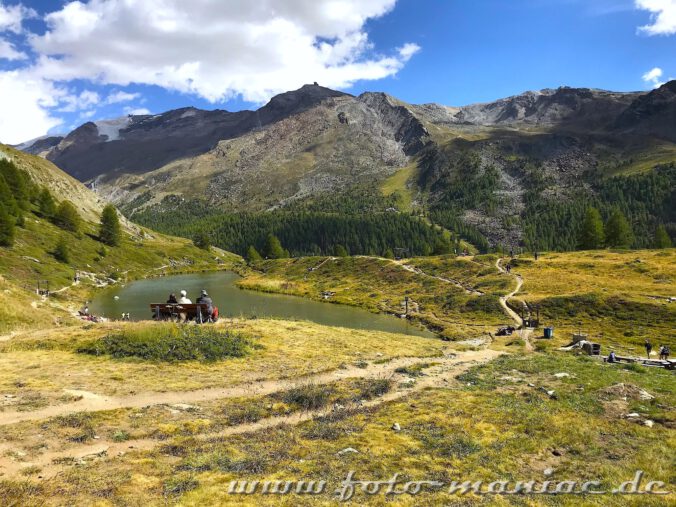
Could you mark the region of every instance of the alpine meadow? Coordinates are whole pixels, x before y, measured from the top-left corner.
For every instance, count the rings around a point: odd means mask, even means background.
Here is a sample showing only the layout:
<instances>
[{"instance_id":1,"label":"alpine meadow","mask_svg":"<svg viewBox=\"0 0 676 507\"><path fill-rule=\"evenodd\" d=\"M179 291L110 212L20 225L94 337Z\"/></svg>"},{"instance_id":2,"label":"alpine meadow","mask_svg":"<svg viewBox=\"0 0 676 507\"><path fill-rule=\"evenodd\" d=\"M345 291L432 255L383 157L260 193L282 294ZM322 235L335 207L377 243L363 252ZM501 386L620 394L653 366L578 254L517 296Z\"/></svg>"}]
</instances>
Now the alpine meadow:
<instances>
[{"instance_id":1,"label":"alpine meadow","mask_svg":"<svg viewBox=\"0 0 676 507\"><path fill-rule=\"evenodd\" d=\"M581 2L382 0L261 0L257 2L102 0L0 0L0 292L0 506L428 505L433 506L667 506L676 502L676 359L676 122L676 2L644 0Z\"/></svg>"}]
</instances>

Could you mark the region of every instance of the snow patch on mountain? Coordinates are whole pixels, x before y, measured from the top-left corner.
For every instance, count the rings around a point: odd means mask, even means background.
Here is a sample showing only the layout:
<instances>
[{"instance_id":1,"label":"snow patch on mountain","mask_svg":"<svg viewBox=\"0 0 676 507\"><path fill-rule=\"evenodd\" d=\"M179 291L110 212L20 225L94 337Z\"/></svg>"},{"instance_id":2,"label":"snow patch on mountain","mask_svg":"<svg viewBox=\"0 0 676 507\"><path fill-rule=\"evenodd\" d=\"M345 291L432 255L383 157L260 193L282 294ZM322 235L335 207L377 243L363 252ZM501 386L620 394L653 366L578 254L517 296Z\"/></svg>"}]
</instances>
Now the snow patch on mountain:
<instances>
[{"instance_id":1,"label":"snow patch on mountain","mask_svg":"<svg viewBox=\"0 0 676 507\"><path fill-rule=\"evenodd\" d=\"M120 139L120 131L128 127L133 119L130 115L110 120L105 120L94 122L98 129L99 135L107 137L106 142L114 141Z\"/></svg>"}]
</instances>

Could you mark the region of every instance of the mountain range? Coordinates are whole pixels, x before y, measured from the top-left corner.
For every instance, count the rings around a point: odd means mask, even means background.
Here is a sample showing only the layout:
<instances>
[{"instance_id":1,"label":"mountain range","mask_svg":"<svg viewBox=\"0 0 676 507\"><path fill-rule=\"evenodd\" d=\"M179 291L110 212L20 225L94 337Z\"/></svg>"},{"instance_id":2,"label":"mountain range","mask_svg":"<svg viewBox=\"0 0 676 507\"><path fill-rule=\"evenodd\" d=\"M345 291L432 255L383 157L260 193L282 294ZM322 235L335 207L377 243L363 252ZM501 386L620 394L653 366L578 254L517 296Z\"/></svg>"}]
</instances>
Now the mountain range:
<instances>
[{"instance_id":1,"label":"mountain range","mask_svg":"<svg viewBox=\"0 0 676 507\"><path fill-rule=\"evenodd\" d=\"M131 214L184 200L196 200L226 212L245 211L256 212L304 207L336 212L335 196L370 193L379 210L420 211L451 208L461 223L476 229L492 243L522 243L526 227L523 219L534 194L543 199L567 200L583 194L594 196L598 180L643 173L676 160L676 80L652 91L623 93L593 89L564 87L525 93L488 103L457 107L434 104L412 105L383 93L369 92L356 96L313 84L276 96L257 111L207 111L189 107L155 115L130 116L117 119L86 123L64 136L47 137L19 146L21 150L43 156Z\"/></svg>"}]
</instances>

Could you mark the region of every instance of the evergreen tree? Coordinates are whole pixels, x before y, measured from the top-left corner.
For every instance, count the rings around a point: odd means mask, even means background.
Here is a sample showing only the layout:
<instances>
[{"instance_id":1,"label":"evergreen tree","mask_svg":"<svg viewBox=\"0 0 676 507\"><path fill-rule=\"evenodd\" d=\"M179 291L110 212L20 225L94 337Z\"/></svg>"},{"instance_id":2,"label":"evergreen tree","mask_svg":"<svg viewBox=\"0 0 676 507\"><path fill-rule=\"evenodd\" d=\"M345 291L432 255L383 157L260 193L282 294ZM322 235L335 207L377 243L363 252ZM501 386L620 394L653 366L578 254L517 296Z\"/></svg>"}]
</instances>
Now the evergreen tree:
<instances>
[{"instance_id":1,"label":"evergreen tree","mask_svg":"<svg viewBox=\"0 0 676 507\"><path fill-rule=\"evenodd\" d=\"M121 228L118 216L115 207L109 204L104 207L101 217L99 233L99 240L104 243L110 246L117 246L120 244L121 236Z\"/></svg>"},{"instance_id":2,"label":"evergreen tree","mask_svg":"<svg viewBox=\"0 0 676 507\"><path fill-rule=\"evenodd\" d=\"M41 216L49 219L53 217L56 213L56 204L51 194L47 188L43 188L40 193L38 197L38 211Z\"/></svg>"},{"instance_id":3,"label":"evergreen tree","mask_svg":"<svg viewBox=\"0 0 676 507\"><path fill-rule=\"evenodd\" d=\"M265 258L274 259L279 259L288 257L288 252L283 248L279 239L273 234L269 234L266 239L264 250Z\"/></svg>"},{"instance_id":4,"label":"evergreen tree","mask_svg":"<svg viewBox=\"0 0 676 507\"><path fill-rule=\"evenodd\" d=\"M0 202L0 246L9 247L13 245L15 237L15 220L6 210L4 206Z\"/></svg>"},{"instance_id":5,"label":"evergreen tree","mask_svg":"<svg viewBox=\"0 0 676 507\"><path fill-rule=\"evenodd\" d=\"M342 245L339 244L334 247L334 255L337 257L348 257L349 255L347 249Z\"/></svg>"},{"instance_id":6,"label":"evergreen tree","mask_svg":"<svg viewBox=\"0 0 676 507\"><path fill-rule=\"evenodd\" d=\"M59 227L65 230L73 232L77 232L79 231L81 219L74 205L69 200L64 200L57 208L56 212L53 218L54 223Z\"/></svg>"},{"instance_id":7,"label":"evergreen tree","mask_svg":"<svg viewBox=\"0 0 676 507\"><path fill-rule=\"evenodd\" d=\"M619 209L615 208L611 214L606 224L605 231L607 245L614 248L629 248L632 244L634 240L634 236L630 225L623 213Z\"/></svg>"},{"instance_id":8,"label":"evergreen tree","mask_svg":"<svg viewBox=\"0 0 676 507\"><path fill-rule=\"evenodd\" d=\"M12 191L10 187L3 176L0 172L0 205L4 206L5 210L8 214L13 216L17 214L19 209L15 199Z\"/></svg>"},{"instance_id":9,"label":"evergreen tree","mask_svg":"<svg viewBox=\"0 0 676 507\"><path fill-rule=\"evenodd\" d=\"M664 225L660 224L657 228L655 234L654 246L661 249L668 248L672 247L672 241Z\"/></svg>"},{"instance_id":10,"label":"evergreen tree","mask_svg":"<svg viewBox=\"0 0 676 507\"><path fill-rule=\"evenodd\" d=\"M211 246L211 241L207 233L203 231L198 231L193 238L193 242L195 246L201 249L209 250Z\"/></svg>"},{"instance_id":11,"label":"evergreen tree","mask_svg":"<svg viewBox=\"0 0 676 507\"><path fill-rule=\"evenodd\" d=\"M257 251L253 245L249 245L246 255L246 259L249 264L261 261L262 257L258 251Z\"/></svg>"},{"instance_id":12,"label":"evergreen tree","mask_svg":"<svg viewBox=\"0 0 676 507\"><path fill-rule=\"evenodd\" d=\"M70 263L70 253L68 248L68 244L65 236L61 236L55 247L53 254L55 258L59 261L63 263Z\"/></svg>"},{"instance_id":13,"label":"evergreen tree","mask_svg":"<svg viewBox=\"0 0 676 507\"><path fill-rule=\"evenodd\" d=\"M383 257L387 259L394 259L395 257L393 252L391 248L387 248L383 254Z\"/></svg>"},{"instance_id":14,"label":"evergreen tree","mask_svg":"<svg viewBox=\"0 0 676 507\"><path fill-rule=\"evenodd\" d=\"M600 213L595 207L589 207L586 212L579 238L579 245L581 249L588 250L601 248L604 244L605 238L604 228Z\"/></svg>"}]
</instances>

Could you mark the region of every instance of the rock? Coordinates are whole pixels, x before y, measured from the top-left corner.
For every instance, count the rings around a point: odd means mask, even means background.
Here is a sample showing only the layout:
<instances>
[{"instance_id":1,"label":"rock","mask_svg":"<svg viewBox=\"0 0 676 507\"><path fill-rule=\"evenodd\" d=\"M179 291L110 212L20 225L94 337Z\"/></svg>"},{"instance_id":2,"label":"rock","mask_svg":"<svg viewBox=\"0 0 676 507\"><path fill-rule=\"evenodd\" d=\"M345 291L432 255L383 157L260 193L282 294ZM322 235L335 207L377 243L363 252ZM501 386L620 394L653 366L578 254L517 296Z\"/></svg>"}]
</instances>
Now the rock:
<instances>
[{"instance_id":1,"label":"rock","mask_svg":"<svg viewBox=\"0 0 676 507\"><path fill-rule=\"evenodd\" d=\"M639 416L639 414L637 413L630 413L625 416L627 418L638 418Z\"/></svg>"},{"instance_id":2,"label":"rock","mask_svg":"<svg viewBox=\"0 0 676 507\"><path fill-rule=\"evenodd\" d=\"M654 425L654 421L648 419L649 420L646 420L642 423L647 427L652 428Z\"/></svg>"},{"instance_id":3,"label":"rock","mask_svg":"<svg viewBox=\"0 0 676 507\"><path fill-rule=\"evenodd\" d=\"M552 399L557 399L557 396L554 390L549 390L545 392L547 393L547 395Z\"/></svg>"},{"instance_id":4,"label":"rock","mask_svg":"<svg viewBox=\"0 0 676 507\"><path fill-rule=\"evenodd\" d=\"M340 404L336 403L333 408L334 411L341 411L345 409L345 406Z\"/></svg>"},{"instance_id":5,"label":"rock","mask_svg":"<svg viewBox=\"0 0 676 507\"><path fill-rule=\"evenodd\" d=\"M552 468L548 468L546 469L545 469L543 473L544 473L545 477L549 477L554 474L554 469Z\"/></svg>"},{"instance_id":6,"label":"rock","mask_svg":"<svg viewBox=\"0 0 676 507\"><path fill-rule=\"evenodd\" d=\"M357 454L360 452L359 451L353 448L349 447L338 452L337 455L341 456L347 454L353 454L351 453Z\"/></svg>"},{"instance_id":7,"label":"rock","mask_svg":"<svg viewBox=\"0 0 676 507\"><path fill-rule=\"evenodd\" d=\"M532 383L528 383L528 385L527 383L528 387L534 388L536 386Z\"/></svg>"},{"instance_id":8,"label":"rock","mask_svg":"<svg viewBox=\"0 0 676 507\"><path fill-rule=\"evenodd\" d=\"M561 451L560 451L556 449L555 448L552 452L553 455L559 457L562 455Z\"/></svg>"},{"instance_id":9,"label":"rock","mask_svg":"<svg viewBox=\"0 0 676 507\"><path fill-rule=\"evenodd\" d=\"M401 428L399 424L398 423L394 423L391 428L392 430L397 432L401 430Z\"/></svg>"},{"instance_id":10,"label":"rock","mask_svg":"<svg viewBox=\"0 0 676 507\"><path fill-rule=\"evenodd\" d=\"M554 374L554 377L559 378L564 378L572 376L568 373L562 372L560 373L558 373Z\"/></svg>"},{"instance_id":11,"label":"rock","mask_svg":"<svg viewBox=\"0 0 676 507\"><path fill-rule=\"evenodd\" d=\"M201 410L201 407L185 404L180 403L178 404L171 405L172 408L183 411L197 411Z\"/></svg>"}]
</instances>

